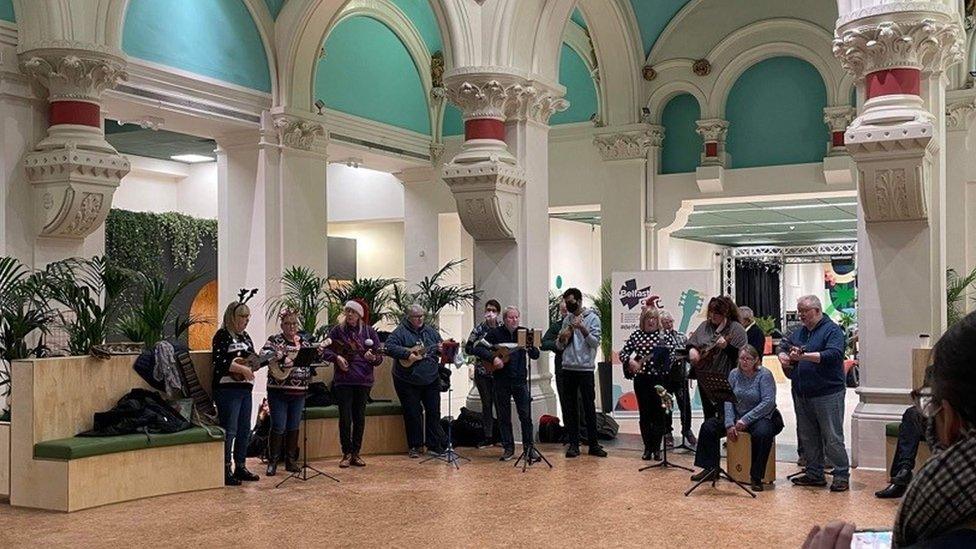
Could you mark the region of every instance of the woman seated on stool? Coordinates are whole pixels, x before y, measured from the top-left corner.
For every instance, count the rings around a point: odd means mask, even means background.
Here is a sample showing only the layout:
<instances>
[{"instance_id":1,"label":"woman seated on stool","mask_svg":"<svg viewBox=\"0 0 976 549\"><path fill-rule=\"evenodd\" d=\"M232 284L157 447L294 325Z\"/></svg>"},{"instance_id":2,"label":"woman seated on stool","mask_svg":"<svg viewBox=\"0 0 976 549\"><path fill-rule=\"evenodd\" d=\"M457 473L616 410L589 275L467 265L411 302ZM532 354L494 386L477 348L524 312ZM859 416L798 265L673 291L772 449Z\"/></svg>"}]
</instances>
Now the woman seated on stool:
<instances>
[{"instance_id":1,"label":"woman seated on stool","mask_svg":"<svg viewBox=\"0 0 976 549\"><path fill-rule=\"evenodd\" d=\"M365 426L365 412L370 390L374 382L374 368L382 362L382 355L375 350L380 338L369 323L369 313L367 303L359 298L348 301L344 306L344 321L332 328L328 335L334 346L324 349L323 358L336 365L333 382L333 392L338 402L340 443L343 456L338 466L347 469L350 465L363 468L366 464L360 456Z\"/></svg>"},{"instance_id":2,"label":"woman seated on stool","mask_svg":"<svg viewBox=\"0 0 976 549\"><path fill-rule=\"evenodd\" d=\"M783 430L783 420L776 406L776 387L774 377L769 370L761 366L758 351L750 345L745 345L739 353L737 368L730 372L728 379L737 400L736 404L725 402L724 423L722 417L706 419L700 430L695 464L703 470L692 476L692 480L714 479L718 474L721 438L726 435L732 441L737 441L739 432L748 432L751 436L751 465L750 470L751 488L755 491L763 491L762 479L775 436Z\"/></svg>"}]
</instances>

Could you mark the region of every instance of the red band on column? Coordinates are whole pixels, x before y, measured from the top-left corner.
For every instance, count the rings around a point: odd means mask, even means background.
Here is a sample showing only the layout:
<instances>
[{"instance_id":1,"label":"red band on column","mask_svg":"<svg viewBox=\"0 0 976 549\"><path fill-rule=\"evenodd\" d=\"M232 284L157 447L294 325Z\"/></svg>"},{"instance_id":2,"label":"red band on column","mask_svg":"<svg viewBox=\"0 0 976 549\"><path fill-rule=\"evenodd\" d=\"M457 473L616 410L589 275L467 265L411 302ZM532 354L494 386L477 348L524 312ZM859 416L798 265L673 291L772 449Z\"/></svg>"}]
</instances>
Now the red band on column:
<instances>
[{"instance_id":1,"label":"red band on column","mask_svg":"<svg viewBox=\"0 0 976 549\"><path fill-rule=\"evenodd\" d=\"M833 131L832 134L832 145L835 147L845 146L845 131Z\"/></svg>"},{"instance_id":2,"label":"red band on column","mask_svg":"<svg viewBox=\"0 0 976 549\"><path fill-rule=\"evenodd\" d=\"M705 145L705 157L718 157L718 146L717 142L706 142Z\"/></svg>"},{"instance_id":3,"label":"red band on column","mask_svg":"<svg viewBox=\"0 0 976 549\"><path fill-rule=\"evenodd\" d=\"M465 122L465 140L478 139L494 139L504 141L505 135L505 128L503 122L495 119L470 119Z\"/></svg>"},{"instance_id":4,"label":"red band on column","mask_svg":"<svg viewBox=\"0 0 976 549\"><path fill-rule=\"evenodd\" d=\"M905 94L920 95L920 71L916 69L903 68L878 71L866 75L866 95L867 99L885 95L898 94Z\"/></svg>"},{"instance_id":5,"label":"red band on column","mask_svg":"<svg viewBox=\"0 0 976 549\"><path fill-rule=\"evenodd\" d=\"M80 101L58 101L50 103L49 118L49 125L52 126L62 124L73 124L97 127L101 128L100 107L92 103Z\"/></svg>"}]
</instances>

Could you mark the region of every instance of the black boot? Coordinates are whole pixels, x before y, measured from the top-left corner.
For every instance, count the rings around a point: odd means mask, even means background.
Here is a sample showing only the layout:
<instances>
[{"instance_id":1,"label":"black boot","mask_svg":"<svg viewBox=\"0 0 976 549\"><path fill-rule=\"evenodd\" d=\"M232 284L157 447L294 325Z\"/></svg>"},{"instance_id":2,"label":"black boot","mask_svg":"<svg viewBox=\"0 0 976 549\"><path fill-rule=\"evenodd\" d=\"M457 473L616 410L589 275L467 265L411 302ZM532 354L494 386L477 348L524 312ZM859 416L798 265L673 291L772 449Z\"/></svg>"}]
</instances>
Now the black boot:
<instances>
[{"instance_id":1,"label":"black boot","mask_svg":"<svg viewBox=\"0 0 976 549\"><path fill-rule=\"evenodd\" d=\"M231 464L225 464L225 486L237 486L241 485L241 481L235 478L232 468Z\"/></svg>"},{"instance_id":2,"label":"black boot","mask_svg":"<svg viewBox=\"0 0 976 549\"><path fill-rule=\"evenodd\" d=\"M912 472L907 470L903 470L893 477L888 487L875 493L877 498L886 499L900 498L904 495L912 478Z\"/></svg>"},{"instance_id":3,"label":"black boot","mask_svg":"<svg viewBox=\"0 0 976 549\"><path fill-rule=\"evenodd\" d=\"M298 464L299 450L298 446L299 430L288 431L285 440L285 462L286 470L293 473L300 472L302 467Z\"/></svg>"},{"instance_id":4,"label":"black boot","mask_svg":"<svg viewBox=\"0 0 976 549\"><path fill-rule=\"evenodd\" d=\"M259 476L247 470L245 464L241 463L236 465L233 477L240 481L257 481L261 478Z\"/></svg>"},{"instance_id":5,"label":"black boot","mask_svg":"<svg viewBox=\"0 0 976 549\"><path fill-rule=\"evenodd\" d=\"M266 472L266 476L275 476L278 462L281 456L281 452L284 434L281 434L272 432L269 439L268 462Z\"/></svg>"}]
</instances>

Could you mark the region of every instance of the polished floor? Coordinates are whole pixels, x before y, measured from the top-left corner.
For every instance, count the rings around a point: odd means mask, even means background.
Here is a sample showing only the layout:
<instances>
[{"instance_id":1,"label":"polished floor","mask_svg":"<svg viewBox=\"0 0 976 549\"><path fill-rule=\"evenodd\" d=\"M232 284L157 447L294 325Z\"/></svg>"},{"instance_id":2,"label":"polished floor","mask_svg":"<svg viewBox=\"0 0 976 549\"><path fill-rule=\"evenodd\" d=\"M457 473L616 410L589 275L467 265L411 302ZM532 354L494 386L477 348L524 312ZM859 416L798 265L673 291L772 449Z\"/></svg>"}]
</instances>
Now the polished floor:
<instances>
[{"instance_id":1,"label":"polished floor","mask_svg":"<svg viewBox=\"0 0 976 549\"><path fill-rule=\"evenodd\" d=\"M634 452L612 447L610 458L564 459L559 445L543 445L555 468L535 465L524 474L509 463L497 462L498 448L461 451L473 459L458 470L439 462L421 464L404 456L371 457L365 469L338 469L334 460L314 464L341 479L339 484L323 478L273 488L278 479L264 479L240 488L229 488L154 498L66 514L15 509L0 503L0 547L372 547L377 546L488 547L492 546L549 547L583 546L596 547L799 547L810 525L842 517L864 527L890 528L898 502L877 500L872 494L886 481L883 472L854 471L851 492L834 494L825 489L795 488L784 477L795 469L788 463L779 463L777 486L752 499L732 485L704 486L689 497L681 495L690 485L688 473L676 469L637 472L642 463ZM678 455L674 461L690 466L690 457Z\"/></svg>"}]
</instances>

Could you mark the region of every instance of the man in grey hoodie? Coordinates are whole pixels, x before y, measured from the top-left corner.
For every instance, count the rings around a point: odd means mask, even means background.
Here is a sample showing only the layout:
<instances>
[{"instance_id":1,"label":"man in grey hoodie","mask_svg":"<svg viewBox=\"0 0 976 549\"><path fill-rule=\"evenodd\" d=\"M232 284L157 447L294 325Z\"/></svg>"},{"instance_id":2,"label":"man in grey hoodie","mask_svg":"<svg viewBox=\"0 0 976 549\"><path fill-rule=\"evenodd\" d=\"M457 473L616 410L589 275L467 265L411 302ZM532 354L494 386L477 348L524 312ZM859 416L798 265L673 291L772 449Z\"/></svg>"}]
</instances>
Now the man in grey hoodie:
<instances>
[{"instance_id":1,"label":"man in grey hoodie","mask_svg":"<svg viewBox=\"0 0 976 549\"><path fill-rule=\"evenodd\" d=\"M570 395L579 393L583 406L586 424L590 456L607 457L606 451L600 446L596 428L595 395L595 357L600 344L601 330L600 318L594 311L582 307L582 294L578 288L569 288L563 295L568 312L562 323L562 328L555 344L562 352L562 364L564 393ZM579 445L580 419L576 406L564 406L569 442L565 457L576 457L580 455Z\"/></svg>"}]
</instances>

